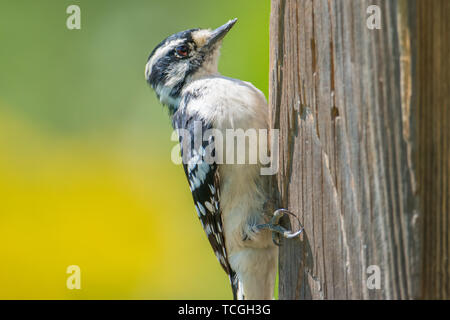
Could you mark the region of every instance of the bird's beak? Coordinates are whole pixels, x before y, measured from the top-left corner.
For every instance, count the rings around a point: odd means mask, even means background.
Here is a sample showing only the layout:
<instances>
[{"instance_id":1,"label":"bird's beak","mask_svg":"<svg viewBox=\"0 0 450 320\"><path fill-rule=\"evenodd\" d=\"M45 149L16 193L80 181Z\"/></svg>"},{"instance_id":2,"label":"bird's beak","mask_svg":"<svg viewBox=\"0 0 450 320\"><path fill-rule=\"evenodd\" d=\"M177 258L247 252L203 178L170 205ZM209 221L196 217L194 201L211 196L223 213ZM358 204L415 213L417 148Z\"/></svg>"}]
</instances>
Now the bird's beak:
<instances>
[{"instance_id":1,"label":"bird's beak","mask_svg":"<svg viewBox=\"0 0 450 320\"><path fill-rule=\"evenodd\" d=\"M211 48L218 42L224 38L224 37L232 27L233 27L237 20L237 18L236 18L229 21L223 25L212 31L212 33L205 47L210 48Z\"/></svg>"}]
</instances>

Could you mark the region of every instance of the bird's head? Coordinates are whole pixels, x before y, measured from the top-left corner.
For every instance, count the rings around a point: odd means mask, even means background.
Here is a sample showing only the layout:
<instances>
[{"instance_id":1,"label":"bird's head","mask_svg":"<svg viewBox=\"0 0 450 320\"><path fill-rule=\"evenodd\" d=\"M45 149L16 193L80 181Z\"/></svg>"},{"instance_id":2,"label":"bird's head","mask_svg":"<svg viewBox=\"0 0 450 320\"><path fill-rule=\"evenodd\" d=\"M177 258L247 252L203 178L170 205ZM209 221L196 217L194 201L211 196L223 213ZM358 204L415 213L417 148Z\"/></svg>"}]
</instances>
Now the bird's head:
<instances>
[{"instance_id":1,"label":"bird's head","mask_svg":"<svg viewBox=\"0 0 450 320\"><path fill-rule=\"evenodd\" d=\"M172 113L177 109L180 99L181 92L184 86L193 80L203 76L212 75L217 73L218 61L220 46L223 38L238 20L234 19L214 30L206 29L191 29L174 34L165 39L153 50L148 59L145 70L145 76L148 83L152 86L161 102L167 105Z\"/></svg>"}]
</instances>

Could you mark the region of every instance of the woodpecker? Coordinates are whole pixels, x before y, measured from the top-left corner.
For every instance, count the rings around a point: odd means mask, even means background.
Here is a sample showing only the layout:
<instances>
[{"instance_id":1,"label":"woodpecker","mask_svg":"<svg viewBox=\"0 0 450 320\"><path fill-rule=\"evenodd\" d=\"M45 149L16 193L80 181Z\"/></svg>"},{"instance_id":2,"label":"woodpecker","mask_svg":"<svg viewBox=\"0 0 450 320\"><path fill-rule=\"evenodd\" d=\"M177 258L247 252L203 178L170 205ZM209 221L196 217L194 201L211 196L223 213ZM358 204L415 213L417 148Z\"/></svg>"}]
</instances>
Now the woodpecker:
<instances>
[{"instance_id":1,"label":"woodpecker","mask_svg":"<svg viewBox=\"0 0 450 320\"><path fill-rule=\"evenodd\" d=\"M272 213L268 209L271 198L268 191L268 177L260 174L260 164L245 164L223 163L205 160L206 149L214 157L228 152L225 146L219 150L213 131L223 132L228 129L269 129L268 107L264 94L250 83L220 75L218 71L218 62L222 40L238 19L234 19L215 29L191 29L171 35L154 48L149 57L145 69L146 80L154 90L162 104L167 106L173 127L178 132L183 165L199 219L218 260L230 279L234 299L273 299L278 253L278 248L274 239L275 232L287 238L296 237L302 230L293 233L279 225L279 218L288 210L280 209ZM203 133L202 143L195 143L194 138L197 130Z\"/></svg>"}]
</instances>

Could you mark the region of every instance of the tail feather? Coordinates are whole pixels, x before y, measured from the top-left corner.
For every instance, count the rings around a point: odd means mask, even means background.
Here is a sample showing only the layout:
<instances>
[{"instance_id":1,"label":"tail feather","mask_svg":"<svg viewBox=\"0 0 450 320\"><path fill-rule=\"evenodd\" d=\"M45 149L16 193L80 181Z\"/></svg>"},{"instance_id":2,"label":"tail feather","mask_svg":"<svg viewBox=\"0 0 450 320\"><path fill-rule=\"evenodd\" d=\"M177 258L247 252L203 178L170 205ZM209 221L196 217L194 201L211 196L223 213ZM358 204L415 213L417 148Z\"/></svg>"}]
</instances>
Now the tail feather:
<instances>
[{"instance_id":1,"label":"tail feather","mask_svg":"<svg viewBox=\"0 0 450 320\"><path fill-rule=\"evenodd\" d=\"M232 287L233 297L234 300L245 300L245 298L243 290L242 282L238 280L237 274L233 271L232 271L229 276L230 278L230 282Z\"/></svg>"}]
</instances>

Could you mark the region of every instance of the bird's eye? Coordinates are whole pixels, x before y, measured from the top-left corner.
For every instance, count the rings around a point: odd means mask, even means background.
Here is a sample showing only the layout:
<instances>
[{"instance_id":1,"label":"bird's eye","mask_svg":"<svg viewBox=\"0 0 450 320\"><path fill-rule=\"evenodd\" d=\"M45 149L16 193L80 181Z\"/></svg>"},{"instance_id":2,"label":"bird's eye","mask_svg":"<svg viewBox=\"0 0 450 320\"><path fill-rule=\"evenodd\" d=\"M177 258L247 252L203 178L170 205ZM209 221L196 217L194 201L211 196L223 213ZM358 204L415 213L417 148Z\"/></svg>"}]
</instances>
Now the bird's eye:
<instances>
[{"instance_id":1,"label":"bird's eye","mask_svg":"<svg viewBox=\"0 0 450 320\"><path fill-rule=\"evenodd\" d=\"M188 50L187 46L183 45L176 47L176 53L181 57L186 57L188 54Z\"/></svg>"}]
</instances>

